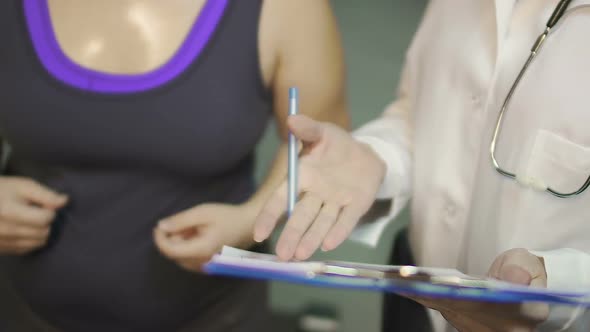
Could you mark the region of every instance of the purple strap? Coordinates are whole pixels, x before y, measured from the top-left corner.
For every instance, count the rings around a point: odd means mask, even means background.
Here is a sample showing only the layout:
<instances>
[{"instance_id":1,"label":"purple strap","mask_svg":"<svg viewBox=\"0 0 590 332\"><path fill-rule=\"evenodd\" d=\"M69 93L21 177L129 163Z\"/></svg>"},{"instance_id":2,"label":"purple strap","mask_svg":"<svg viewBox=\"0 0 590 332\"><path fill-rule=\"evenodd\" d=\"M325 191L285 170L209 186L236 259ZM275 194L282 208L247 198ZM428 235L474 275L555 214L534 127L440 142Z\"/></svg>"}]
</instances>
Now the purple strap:
<instances>
[{"instance_id":1,"label":"purple strap","mask_svg":"<svg viewBox=\"0 0 590 332\"><path fill-rule=\"evenodd\" d=\"M24 11L32 42L39 59L48 72L59 80L67 84L83 90L101 93L121 94L145 91L162 85L172 80L185 71L196 59L204 49L214 32L224 13L227 6L228 0L207 0L198 17L185 40L175 55L164 65L150 72L143 74L111 74L85 68L77 64L65 55L58 43L51 20L47 0L24 0Z\"/></svg>"}]
</instances>

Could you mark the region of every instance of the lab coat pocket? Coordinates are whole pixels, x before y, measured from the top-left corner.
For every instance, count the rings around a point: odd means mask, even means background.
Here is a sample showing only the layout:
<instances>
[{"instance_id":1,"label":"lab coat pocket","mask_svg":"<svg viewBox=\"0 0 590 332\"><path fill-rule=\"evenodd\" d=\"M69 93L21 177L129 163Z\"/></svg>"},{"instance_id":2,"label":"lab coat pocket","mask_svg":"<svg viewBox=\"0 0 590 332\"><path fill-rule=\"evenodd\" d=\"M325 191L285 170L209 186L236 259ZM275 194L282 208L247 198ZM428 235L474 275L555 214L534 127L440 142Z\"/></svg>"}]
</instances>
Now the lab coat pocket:
<instances>
[{"instance_id":1,"label":"lab coat pocket","mask_svg":"<svg viewBox=\"0 0 590 332\"><path fill-rule=\"evenodd\" d=\"M520 178L533 186L543 188L548 187L560 193L571 193L576 191L582 187L590 175L590 147L579 144L547 130L539 130L523 177Z\"/></svg>"},{"instance_id":2,"label":"lab coat pocket","mask_svg":"<svg viewBox=\"0 0 590 332\"><path fill-rule=\"evenodd\" d=\"M588 249L588 234L590 234L590 224L587 219L590 212L590 189L572 198L558 198L545 191L538 191L524 188L516 201L518 211L514 220L508 236L512 239L504 249L515 247L523 247L536 250L546 250L564 247ZM555 133L545 130L538 130L532 150L524 165L524 170L520 175L542 187L548 187L560 193L571 193L577 191L586 181L590 173L590 147L573 141Z\"/></svg>"}]
</instances>

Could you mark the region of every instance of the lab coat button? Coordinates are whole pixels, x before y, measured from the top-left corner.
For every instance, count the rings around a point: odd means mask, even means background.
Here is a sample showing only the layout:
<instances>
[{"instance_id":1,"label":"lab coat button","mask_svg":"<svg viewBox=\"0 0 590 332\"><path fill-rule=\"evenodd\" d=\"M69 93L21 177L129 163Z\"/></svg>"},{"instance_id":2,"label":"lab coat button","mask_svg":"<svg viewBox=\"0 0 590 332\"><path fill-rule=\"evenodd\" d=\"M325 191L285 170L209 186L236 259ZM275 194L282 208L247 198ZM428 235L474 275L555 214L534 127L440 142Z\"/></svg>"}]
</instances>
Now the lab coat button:
<instances>
[{"instance_id":1,"label":"lab coat button","mask_svg":"<svg viewBox=\"0 0 590 332\"><path fill-rule=\"evenodd\" d=\"M453 204L448 204L443 207L442 215L442 219L443 223L444 224L447 231L451 231L455 228L456 220L456 208Z\"/></svg>"},{"instance_id":2,"label":"lab coat button","mask_svg":"<svg viewBox=\"0 0 590 332\"><path fill-rule=\"evenodd\" d=\"M456 207L452 204L448 204L446 207L446 212L449 217L454 217L456 213Z\"/></svg>"}]
</instances>

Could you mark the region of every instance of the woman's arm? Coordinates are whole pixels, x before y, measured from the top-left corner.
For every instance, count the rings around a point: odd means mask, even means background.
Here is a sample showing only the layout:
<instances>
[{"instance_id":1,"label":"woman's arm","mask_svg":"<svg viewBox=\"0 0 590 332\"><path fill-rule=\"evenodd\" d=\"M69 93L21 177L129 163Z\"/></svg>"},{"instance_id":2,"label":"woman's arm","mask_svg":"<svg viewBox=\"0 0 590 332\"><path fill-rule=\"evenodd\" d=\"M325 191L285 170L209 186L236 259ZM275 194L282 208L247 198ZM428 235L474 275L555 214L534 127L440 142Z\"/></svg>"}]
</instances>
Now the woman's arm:
<instances>
[{"instance_id":1,"label":"woman's arm","mask_svg":"<svg viewBox=\"0 0 590 332\"><path fill-rule=\"evenodd\" d=\"M349 125L349 117L346 111L346 87L344 58L337 24L328 0L299 0L297 1L265 1L262 14L260 30L260 47L262 74L267 85L274 95L273 111L279 134L283 142L287 140L288 132L287 124L288 108L288 87L297 86L300 91L300 112L318 120L331 122L348 129ZM287 169L287 149L284 142L276 153L275 158L260 188L247 204L256 215L272 192L285 177Z\"/></svg>"},{"instance_id":2,"label":"woman's arm","mask_svg":"<svg viewBox=\"0 0 590 332\"><path fill-rule=\"evenodd\" d=\"M328 124L300 117L290 120L295 135L312 147L300 160L299 186L305 191L305 196L315 198L300 201L277 242L277 253L284 261L295 257L299 260L306 260L321 246L323 251L335 249L348 237L375 246L386 225L403 207L411 190L411 124L412 78L415 73L412 46L409 51L397 98L387 109L382 116L368 123L354 133L354 137ZM282 193L270 194L255 225L255 240L264 241L273 231L286 208L285 200ZM394 200L388 215L357 227L359 220L369 209L375 198ZM320 179L324 181L305 181L305 179ZM323 202L316 202L316 196ZM317 214L318 206L322 206Z\"/></svg>"},{"instance_id":3,"label":"woman's arm","mask_svg":"<svg viewBox=\"0 0 590 332\"><path fill-rule=\"evenodd\" d=\"M319 120L331 122L347 128L350 121L346 112L344 63L338 30L328 0L288 0L286 1L265 1L260 22L259 43L262 76L268 89L273 93L273 109L280 136L285 142L288 133L286 122L288 114L288 87L295 86L299 87L301 97L300 108L302 113ZM202 204L160 221L159 225L154 232L155 242L162 253L188 270L199 271L204 263L224 245L247 248L253 244L253 230L256 217L264 203L285 176L287 167L285 145L278 149L273 163L262 185L249 201L237 206L226 204Z\"/></svg>"}]
</instances>

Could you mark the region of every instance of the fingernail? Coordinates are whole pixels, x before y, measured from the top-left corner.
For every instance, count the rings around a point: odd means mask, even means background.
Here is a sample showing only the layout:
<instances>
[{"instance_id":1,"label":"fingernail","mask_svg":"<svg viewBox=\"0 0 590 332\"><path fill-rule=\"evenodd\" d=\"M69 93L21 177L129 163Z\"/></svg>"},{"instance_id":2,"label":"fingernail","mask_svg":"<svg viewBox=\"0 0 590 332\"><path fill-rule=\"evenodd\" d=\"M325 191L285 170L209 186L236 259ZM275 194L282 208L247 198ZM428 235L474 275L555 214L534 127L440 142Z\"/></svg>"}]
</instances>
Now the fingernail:
<instances>
[{"instance_id":1,"label":"fingernail","mask_svg":"<svg viewBox=\"0 0 590 332\"><path fill-rule=\"evenodd\" d=\"M254 241L259 243L264 241L268 238L269 234L269 232L265 229L258 228L254 233Z\"/></svg>"},{"instance_id":2,"label":"fingernail","mask_svg":"<svg viewBox=\"0 0 590 332\"><path fill-rule=\"evenodd\" d=\"M500 272L500 276L502 280L517 284L525 285L529 285L532 279L531 274L526 270L521 267L516 265L509 264L505 266Z\"/></svg>"},{"instance_id":3,"label":"fingernail","mask_svg":"<svg viewBox=\"0 0 590 332\"><path fill-rule=\"evenodd\" d=\"M265 239L266 241L266 237L262 235L256 234L254 236L254 241L258 243L260 243L264 241Z\"/></svg>"}]
</instances>

